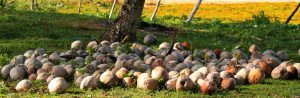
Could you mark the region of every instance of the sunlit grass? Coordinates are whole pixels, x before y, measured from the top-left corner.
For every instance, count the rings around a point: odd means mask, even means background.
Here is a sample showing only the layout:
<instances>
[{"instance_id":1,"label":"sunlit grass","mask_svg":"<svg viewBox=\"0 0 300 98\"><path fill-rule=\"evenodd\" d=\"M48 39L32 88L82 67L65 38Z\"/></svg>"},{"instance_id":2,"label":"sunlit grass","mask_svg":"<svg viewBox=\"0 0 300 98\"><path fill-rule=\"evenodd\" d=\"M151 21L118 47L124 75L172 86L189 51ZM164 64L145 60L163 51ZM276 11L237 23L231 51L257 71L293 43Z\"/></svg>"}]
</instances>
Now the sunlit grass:
<instances>
[{"instance_id":1,"label":"sunlit grass","mask_svg":"<svg viewBox=\"0 0 300 98\"><path fill-rule=\"evenodd\" d=\"M281 22L285 22L287 18L299 3L295 2L283 2L281 3L254 3L232 4L209 4L205 3L201 5L195 16L196 18L215 19L219 19L224 22L228 22L243 21L251 18L253 14L256 14L263 10L268 17L269 15L271 20L278 20ZM187 18L194 6L194 4L162 4L159 8L157 15L158 17L165 16L172 16L183 17ZM48 10L55 11L61 13L72 13L77 14L78 8L78 2L73 0L63 1L41 1L40 7ZM94 2L85 1L82 6L82 14L101 16L106 15L108 16L109 11L111 6L110 2L99 1L95 0ZM146 18L150 17L154 9L155 5L153 4L146 4L144 9L143 14ZM24 0L19 0L21 1L17 1L20 9L29 9L30 2L24 2ZM290 23L295 24L300 24L300 14L298 11L293 18ZM120 8L122 4L118 4L115 13L115 17ZM97 2L101 2L100 6L97 6Z\"/></svg>"},{"instance_id":2,"label":"sunlit grass","mask_svg":"<svg viewBox=\"0 0 300 98\"><path fill-rule=\"evenodd\" d=\"M266 15L271 17L272 20L278 19L282 22L284 22L291 13L294 10L298 3L294 2L296 3L257 3L237 4L202 4L194 17L212 19L216 19L216 18L227 22L238 21L243 21L249 19L251 19L252 15L255 14L259 13L260 11L264 11ZM175 5L163 5L160 7L157 15L160 16L172 15L177 16L188 16L195 5L191 4L177 4ZM155 6L148 6L144 12L145 17L146 16L150 16L154 7ZM296 13L291 23L300 23L300 13Z\"/></svg>"}]
</instances>

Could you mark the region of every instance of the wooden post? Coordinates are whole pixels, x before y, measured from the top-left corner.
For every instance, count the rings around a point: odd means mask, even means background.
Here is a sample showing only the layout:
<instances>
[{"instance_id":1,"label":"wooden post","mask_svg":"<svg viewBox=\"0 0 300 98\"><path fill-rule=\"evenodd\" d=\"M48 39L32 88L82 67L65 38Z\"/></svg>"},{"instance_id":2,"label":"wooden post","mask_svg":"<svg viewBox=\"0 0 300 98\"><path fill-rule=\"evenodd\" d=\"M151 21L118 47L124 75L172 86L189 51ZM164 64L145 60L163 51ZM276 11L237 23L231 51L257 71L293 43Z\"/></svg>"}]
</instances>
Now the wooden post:
<instances>
[{"instance_id":1,"label":"wooden post","mask_svg":"<svg viewBox=\"0 0 300 98\"><path fill-rule=\"evenodd\" d=\"M150 19L151 23L153 21L154 17L155 17L158 10L158 8L160 4L161 0L158 0L157 4L156 5L155 9Z\"/></svg>"},{"instance_id":2,"label":"wooden post","mask_svg":"<svg viewBox=\"0 0 300 98\"><path fill-rule=\"evenodd\" d=\"M202 1L203 0L199 0L195 6L193 10L190 15L186 21L186 23L187 23L191 22L194 16Z\"/></svg>"},{"instance_id":3,"label":"wooden post","mask_svg":"<svg viewBox=\"0 0 300 98\"><path fill-rule=\"evenodd\" d=\"M82 1L84 0L80 0L79 3L78 13L79 15L81 11Z\"/></svg>"},{"instance_id":4,"label":"wooden post","mask_svg":"<svg viewBox=\"0 0 300 98\"><path fill-rule=\"evenodd\" d=\"M300 7L300 3L299 3L296 8L288 18L285 23L286 24L290 23L289 22L292 18L299 8Z\"/></svg>"},{"instance_id":5,"label":"wooden post","mask_svg":"<svg viewBox=\"0 0 300 98\"><path fill-rule=\"evenodd\" d=\"M39 8L38 1L39 0L35 0L35 9Z\"/></svg>"},{"instance_id":6,"label":"wooden post","mask_svg":"<svg viewBox=\"0 0 300 98\"><path fill-rule=\"evenodd\" d=\"M109 19L111 19L113 13L117 0L114 0L111 10L110 9Z\"/></svg>"},{"instance_id":7,"label":"wooden post","mask_svg":"<svg viewBox=\"0 0 300 98\"><path fill-rule=\"evenodd\" d=\"M31 0L31 10L37 9L38 7L38 1L36 0Z\"/></svg>"},{"instance_id":8,"label":"wooden post","mask_svg":"<svg viewBox=\"0 0 300 98\"><path fill-rule=\"evenodd\" d=\"M31 3L31 10L34 10L35 2L35 0L32 0Z\"/></svg>"}]
</instances>

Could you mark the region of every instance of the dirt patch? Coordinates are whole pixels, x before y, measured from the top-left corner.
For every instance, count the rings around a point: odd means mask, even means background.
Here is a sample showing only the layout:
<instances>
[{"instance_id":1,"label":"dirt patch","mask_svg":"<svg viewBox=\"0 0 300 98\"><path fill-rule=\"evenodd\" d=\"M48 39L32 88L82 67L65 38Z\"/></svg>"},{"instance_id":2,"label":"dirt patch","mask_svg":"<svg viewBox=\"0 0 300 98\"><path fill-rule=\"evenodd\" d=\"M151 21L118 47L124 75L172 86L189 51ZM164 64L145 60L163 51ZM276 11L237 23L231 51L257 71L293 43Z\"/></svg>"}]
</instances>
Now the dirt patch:
<instances>
[{"instance_id":1,"label":"dirt patch","mask_svg":"<svg viewBox=\"0 0 300 98\"><path fill-rule=\"evenodd\" d=\"M87 21L81 21L73 22L72 25L73 28L85 30L96 30L105 29L112 23L109 21L101 21L89 20Z\"/></svg>"},{"instance_id":2,"label":"dirt patch","mask_svg":"<svg viewBox=\"0 0 300 98\"><path fill-rule=\"evenodd\" d=\"M177 29L172 27L168 27L158 24L153 24L142 21L140 24L139 29L140 31L151 32L167 32L168 33L177 31Z\"/></svg>"}]
</instances>

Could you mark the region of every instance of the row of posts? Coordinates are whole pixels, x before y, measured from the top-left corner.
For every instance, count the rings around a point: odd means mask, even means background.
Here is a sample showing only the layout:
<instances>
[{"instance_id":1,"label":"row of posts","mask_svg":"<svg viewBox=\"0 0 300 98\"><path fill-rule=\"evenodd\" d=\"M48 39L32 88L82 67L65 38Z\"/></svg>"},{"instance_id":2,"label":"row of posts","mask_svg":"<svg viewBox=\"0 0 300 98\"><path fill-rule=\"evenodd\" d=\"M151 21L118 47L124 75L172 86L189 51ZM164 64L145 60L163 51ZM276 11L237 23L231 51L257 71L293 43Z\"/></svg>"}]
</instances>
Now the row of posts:
<instances>
[{"instance_id":1,"label":"row of posts","mask_svg":"<svg viewBox=\"0 0 300 98\"><path fill-rule=\"evenodd\" d=\"M194 16L202 1L203 0L199 0L196 5L192 11L190 15L186 21L187 23L192 21L192 20ZM150 18L150 21L153 22L157 12L160 4L161 2L161 0L158 0L157 2L154 10L153 13ZM114 0L113 3L113 4L110 11L109 15L109 19L113 18L112 17L113 12L114 12L117 1L118 0ZM37 0L32 0L31 5L31 9L34 10L38 8L38 5ZM79 0L78 14L80 14L83 0Z\"/></svg>"},{"instance_id":2,"label":"row of posts","mask_svg":"<svg viewBox=\"0 0 300 98\"><path fill-rule=\"evenodd\" d=\"M186 23L190 23L192 20L197 11L201 4L201 2L204 0L198 0L198 1L191 12L187 20L186 19ZM157 12L160 4L161 2L161 0L157 0L157 2L154 10L153 13L150 18L150 21L153 22L155 18ZM300 3L299 3L296 8L288 18L285 23L288 24L291 19L294 15L300 6ZM109 19L111 19L113 12L114 12L117 1L118 0L114 0L109 15ZM31 9L33 10L38 8L38 5L37 0L32 0L31 4L32 2ZM78 14L80 14L81 10L81 8L83 0L79 0ZM92 0L89 1L93 2Z\"/></svg>"}]
</instances>

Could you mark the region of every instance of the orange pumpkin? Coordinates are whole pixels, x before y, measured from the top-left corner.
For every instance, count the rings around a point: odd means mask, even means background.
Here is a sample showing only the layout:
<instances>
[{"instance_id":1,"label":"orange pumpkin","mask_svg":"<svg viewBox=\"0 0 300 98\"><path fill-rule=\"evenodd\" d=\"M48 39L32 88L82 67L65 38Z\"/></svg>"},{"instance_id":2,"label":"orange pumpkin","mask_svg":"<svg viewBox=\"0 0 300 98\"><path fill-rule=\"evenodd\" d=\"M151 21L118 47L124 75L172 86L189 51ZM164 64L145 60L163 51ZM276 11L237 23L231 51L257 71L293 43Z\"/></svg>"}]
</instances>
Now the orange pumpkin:
<instances>
[{"instance_id":1,"label":"orange pumpkin","mask_svg":"<svg viewBox=\"0 0 300 98\"><path fill-rule=\"evenodd\" d=\"M265 73L259 68L252 68L249 73L248 78L248 82L251 84L258 84L263 82L265 78Z\"/></svg>"},{"instance_id":2,"label":"orange pumpkin","mask_svg":"<svg viewBox=\"0 0 300 98\"><path fill-rule=\"evenodd\" d=\"M292 65L288 65L286 68L289 75L288 79L294 79L298 78L298 72L296 68L297 67L295 67Z\"/></svg>"},{"instance_id":3,"label":"orange pumpkin","mask_svg":"<svg viewBox=\"0 0 300 98\"><path fill-rule=\"evenodd\" d=\"M215 49L214 52L218 59L219 57L220 59L220 55L222 51L220 50L222 49Z\"/></svg>"},{"instance_id":4,"label":"orange pumpkin","mask_svg":"<svg viewBox=\"0 0 300 98\"><path fill-rule=\"evenodd\" d=\"M143 73L139 72L134 72L133 75L136 77L138 77Z\"/></svg>"},{"instance_id":5,"label":"orange pumpkin","mask_svg":"<svg viewBox=\"0 0 300 98\"><path fill-rule=\"evenodd\" d=\"M217 84L213 81L209 81L205 80L206 81L202 84L200 89L203 94L211 94L215 92L216 92L217 88Z\"/></svg>"},{"instance_id":6,"label":"orange pumpkin","mask_svg":"<svg viewBox=\"0 0 300 98\"><path fill-rule=\"evenodd\" d=\"M234 66L228 66L226 69L226 71L234 75L236 74L237 70Z\"/></svg>"},{"instance_id":7,"label":"orange pumpkin","mask_svg":"<svg viewBox=\"0 0 300 98\"><path fill-rule=\"evenodd\" d=\"M263 71L268 75L270 75L272 71L272 67L269 65L264 61L258 61L258 64Z\"/></svg>"},{"instance_id":8,"label":"orange pumpkin","mask_svg":"<svg viewBox=\"0 0 300 98\"><path fill-rule=\"evenodd\" d=\"M163 59L156 59L156 61L155 59L153 63L152 61L151 68L154 69L156 67L160 66L163 67Z\"/></svg>"},{"instance_id":9,"label":"orange pumpkin","mask_svg":"<svg viewBox=\"0 0 300 98\"><path fill-rule=\"evenodd\" d=\"M182 42L180 45L184 47L186 49L190 50L191 48L191 47L190 43L185 41L186 42Z\"/></svg>"},{"instance_id":10,"label":"orange pumpkin","mask_svg":"<svg viewBox=\"0 0 300 98\"><path fill-rule=\"evenodd\" d=\"M221 85L222 89L228 90L232 90L235 89L236 85L236 80L233 78L226 78L222 80Z\"/></svg>"},{"instance_id":11,"label":"orange pumpkin","mask_svg":"<svg viewBox=\"0 0 300 98\"><path fill-rule=\"evenodd\" d=\"M134 87L136 84L136 80L131 77L125 77L125 79L124 77L122 81L125 86L130 87Z\"/></svg>"}]
</instances>

